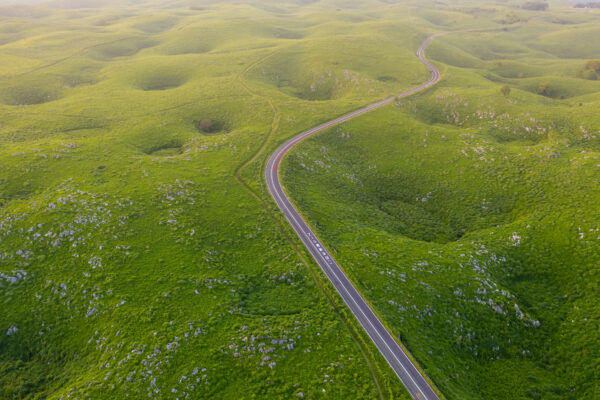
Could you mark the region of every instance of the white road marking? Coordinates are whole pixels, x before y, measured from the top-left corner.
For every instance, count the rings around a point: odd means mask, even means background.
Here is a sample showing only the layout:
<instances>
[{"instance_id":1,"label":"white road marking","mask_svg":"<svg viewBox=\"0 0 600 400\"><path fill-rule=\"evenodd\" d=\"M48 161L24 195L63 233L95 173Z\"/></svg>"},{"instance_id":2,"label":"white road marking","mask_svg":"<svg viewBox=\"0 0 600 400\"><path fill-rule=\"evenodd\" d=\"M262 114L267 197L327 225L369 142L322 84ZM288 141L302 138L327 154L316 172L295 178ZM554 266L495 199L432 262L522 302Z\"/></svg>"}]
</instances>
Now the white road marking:
<instances>
[{"instance_id":1,"label":"white road marking","mask_svg":"<svg viewBox=\"0 0 600 400\"><path fill-rule=\"evenodd\" d=\"M298 143L311 135L392 102L396 99L405 97L430 87L440 79L439 71L428 61L423 56L424 49L438 34L429 37L417 51L417 55L420 60L431 72L431 78L425 83L398 95L390 97L312 128L290 139L279 147L268 160L265 176L269 192L302 241L334 286L366 332L379 349L397 375L413 395L414 399L438 400L438 396L393 337L377 317L373 311L339 266L330 256L329 252L323 247L306 223L284 193L278 174L280 163L284 155ZM395 360L404 371L405 379L391 363ZM405 363L412 368L411 373L407 370ZM418 383L414 377L419 377L422 382ZM378 338L373 337L371 331L374 331ZM398 354L402 354L403 360L398 359ZM386 355L385 348L392 356ZM407 376L410 382L404 382ZM390 341L394 344L390 348Z\"/></svg>"}]
</instances>

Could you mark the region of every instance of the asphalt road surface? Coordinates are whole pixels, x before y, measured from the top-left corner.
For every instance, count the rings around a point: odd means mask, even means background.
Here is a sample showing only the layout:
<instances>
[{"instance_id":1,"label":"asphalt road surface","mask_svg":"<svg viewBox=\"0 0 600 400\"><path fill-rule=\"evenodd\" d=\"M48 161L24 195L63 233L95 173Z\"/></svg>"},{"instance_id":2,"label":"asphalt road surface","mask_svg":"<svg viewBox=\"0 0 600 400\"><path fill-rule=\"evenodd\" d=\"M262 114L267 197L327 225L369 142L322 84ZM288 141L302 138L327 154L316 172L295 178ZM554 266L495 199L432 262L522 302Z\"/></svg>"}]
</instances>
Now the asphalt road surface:
<instances>
[{"instance_id":1,"label":"asphalt road surface","mask_svg":"<svg viewBox=\"0 0 600 400\"><path fill-rule=\"evenodd\" d=\"M287 153L298 143L308 137L328 128L346 121L392 102L397 98L405 97L425 89L435 84L440 78L439 72L424 56L424 49L437 35L432 35L418 48L417 55L420 60L431 72L431 78L425 83L398 95L390 97L310 129L292 138L279 147L268 160L265 173L267 187L271 195L295 231L345 302L351 311L413 397L419 400L440 400L431 385L427 382L422 373L416 368L402 348L392 335L383 325L363 298L347 277L343 271L325 248L287 197L280 182L278 171L282 157Z\"/></svg>"}]
</instances>

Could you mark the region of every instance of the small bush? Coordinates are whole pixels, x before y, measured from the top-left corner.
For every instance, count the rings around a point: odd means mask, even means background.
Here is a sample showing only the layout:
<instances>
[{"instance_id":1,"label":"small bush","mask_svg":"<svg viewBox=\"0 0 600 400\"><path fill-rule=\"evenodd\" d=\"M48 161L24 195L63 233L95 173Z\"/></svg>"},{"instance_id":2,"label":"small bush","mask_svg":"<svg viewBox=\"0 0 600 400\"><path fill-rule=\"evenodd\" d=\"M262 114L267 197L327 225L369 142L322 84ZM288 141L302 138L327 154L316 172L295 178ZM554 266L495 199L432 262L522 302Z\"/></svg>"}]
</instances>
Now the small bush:
<instances>
[{"instance_id":1,"label":"small bush","mask_svg":"<svg viewBox=\"0 0 600 400\"><path fill-rule=\"evenodd\" d=\"M547 82L541 82L538 87L537 89L537 93L544 96L550 96L551 92L551 87L549 83Z\"/></svg>"},{"instance_id":2,"label":"small bush","mask_svg":"<svg viewBox=\"0 0 600 400\"><path fill-rule=\"evenodd\" d=\"M211 133L215 131L215 126L213 122L209 119L205 119L198 122L198 129L202 131L207 133Z\"/></svg>"},{"instance_id":3,"label":"small bush","mask_svg":"<svg viewBox=\"0 0 600 400\"><path fill-rule=\"evenodd\" d=\"M585 70L582 75L583 79L592 80L596 80L598 79L598 75L596 71L592 70Z\"/></svg>"},{"instance_id":4,"label":"small bush","mask_svg":"<svg viewBox=\"0 0 600 400\"><path fill-rule=\"evenodd\" d=\"M596 60L588 60L585 64L581 69L577 71L576 76L579 78L590 80L597 80L600 73L600 61Z\"/></svg>"},{"instance_id":5,"label":"small bush","mask_svg":"<svg viewBox=\"0 0 600 400\"><path fill-rule=\"evenodd\" d=\"M585 63L584 69L596 71L594 72L600 72L600 61L596 60L591 60Z\"/></svg>"},{"instance_id":6,"label":"small bush","mask_svg":"<svg viewBox=\"0 0 600 400\"><path fill-rule=\"evenodd\" d=\"M205 135L212 135L224 133L228 131L228 126L227 122L222 120L216 119L210 119L206 118L199 120L194 120L193 125L198 132Z\"/></svg>"}]
</instances>

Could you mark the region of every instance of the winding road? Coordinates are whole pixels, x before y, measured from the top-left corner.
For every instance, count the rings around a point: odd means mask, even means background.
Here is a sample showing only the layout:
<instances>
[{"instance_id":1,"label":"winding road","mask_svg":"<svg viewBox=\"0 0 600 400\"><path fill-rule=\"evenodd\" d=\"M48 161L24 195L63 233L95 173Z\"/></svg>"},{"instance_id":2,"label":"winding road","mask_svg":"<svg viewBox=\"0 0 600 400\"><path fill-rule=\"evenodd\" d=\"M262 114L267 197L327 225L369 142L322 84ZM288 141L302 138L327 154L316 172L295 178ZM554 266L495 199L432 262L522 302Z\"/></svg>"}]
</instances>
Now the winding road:
<instances>
[{"instance_id":1,"label":"winding road","mask_svg":"<svg viewBox=\"0 0 600 400\"><path fill-rule=\"evenodd\" d=\"M384 326L370 307L308 225L286 196L279 177L279 167L282 159L296 144L309 137L328 128L336 125L390 103L396 99L408 96L434 85L440 78L440 73L424 56L424 50L427 46L438 35L431 36L424 41L417 51L417 55L420 60L431 72L431 76L428 81L414 88L395 96L390 97L310 129L295 136L279 147L271 156L266 165L265 176L268 189L271 195L308 250L327 276L346 304L410 393L416 400L439 400L438 396L430 384L416 367L399 344Z\"/></svg>"}]
</instances>

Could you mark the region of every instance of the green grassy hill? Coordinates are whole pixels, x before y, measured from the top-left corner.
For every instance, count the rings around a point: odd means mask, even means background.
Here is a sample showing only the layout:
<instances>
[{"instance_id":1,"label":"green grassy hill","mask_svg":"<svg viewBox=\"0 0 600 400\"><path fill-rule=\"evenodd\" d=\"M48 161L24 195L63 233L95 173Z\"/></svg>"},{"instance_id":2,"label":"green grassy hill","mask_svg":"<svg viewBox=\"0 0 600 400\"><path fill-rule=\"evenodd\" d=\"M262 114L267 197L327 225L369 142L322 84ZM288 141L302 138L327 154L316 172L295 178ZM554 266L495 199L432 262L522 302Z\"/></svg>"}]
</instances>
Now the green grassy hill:
<instances>
[{"instance_id":1,"label":"green grassy hill","mask_svg":"<svg viewBox=\"0 0 600 400\"><path fill-rule=\"evenodd\" d=\"M438 2L254 1L244 3L182 0L170 2L57 1L30 6L0 6L0 379L0 398L151 398L272 399L307 398L409 399L405 390L279 214L264 187L262 166L270 153L284 140L317 124L424 82L429 74L413 53L431 32L488 28L490 32L467 32L437 38L427 53L443 72L443 80L434 89L355 120L302 144L284 165L284 184L348 273L388 325L402 340L448 399L521 399L592 398L597 395L597 216L598 84L575 76L595 50L580 43L598 29L596 14L556 2L544 13L523 10L510 3ZM499 93L503 84L513 88L507 98ZM519 14L519 22L505 23L512 12Z\"/></svg>"},{"instance_id":2,"label":"green grassy hill","mask_svg":"<svg viewBox=\"0 0 600 400\"><path fill-rule=\"evenodd\" d=\"M582 65L587 54L581 53L579 61L563 59L559 43L547 42L553 53L537 52L549 37L571 39L572 31L547 32L548 26L526 24L506 32L489 33L465 32L440 38L428 52L443 70L443 80L433 89L332 129L298 146L286 161L283 180L291 195L358 286L422 364L447 398L522 399L577 399L598 397L596 332L598 328L598 257L600 247L597 180L600 175L599 148L600 123L595 112L600 100L600 88L595 82L575 78L574 67ZM541 82L547 82L552 91L543 94L538 91ZM499 90L504 83L513 88L506 98Z\"/></svg>"}]
</instances>

